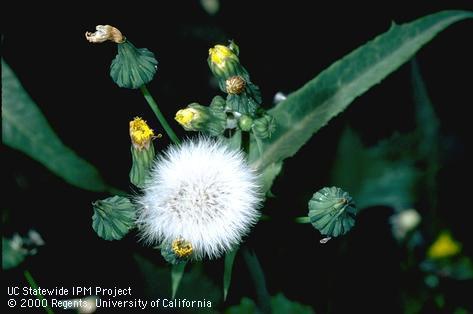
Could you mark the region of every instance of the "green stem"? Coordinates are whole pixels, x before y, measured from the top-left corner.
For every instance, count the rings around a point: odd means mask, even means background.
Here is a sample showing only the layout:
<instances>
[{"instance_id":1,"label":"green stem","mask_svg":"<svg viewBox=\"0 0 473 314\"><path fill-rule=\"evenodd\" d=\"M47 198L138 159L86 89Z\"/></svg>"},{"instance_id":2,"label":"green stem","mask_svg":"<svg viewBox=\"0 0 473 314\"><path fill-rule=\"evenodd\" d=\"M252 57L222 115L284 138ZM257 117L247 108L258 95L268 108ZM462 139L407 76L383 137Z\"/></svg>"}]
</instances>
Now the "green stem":
<instances>
[{"instance_id":1,"label":"green stem","mask_svg":"<svg viewBox=\"0 0 473 314\"><path fill-rule=\"evenodd\" d=\"M257 296L257 305L261 313L268 314L272 312L271 308L270 297L269 293L266 287L264 274L260 264L254 252L249 250L245 245L241 250L244 259L246 263L255 287Z\"/></svg>"},{"instance_id":2,"label":"green stem","mask_svg":"<svg viewBox=\"0 0 473 314\"><path fill-rule=\"evenodd\" d=\"M34 289L38 292L37 293L36 297L40 300L45 300L44 296L42 295L38 289L38 286L31 274L28 270L25 270L24 272L24 276L32 289ZM53 310L48 306L47 306L43 309L49 314L54 314Z\"/></svg>"},{"instance_id":3,"label":"green stem","mask_svg":"<svg viewBox=\"0 0 473 314\"><path fill-rule=\"evenodd\" d=\"M310 218L306 216L302 216L304 217L297 217L293 220L295 220L295 222L300 223L310 223Z\"/></svg>"},{"instance_id":4,"label":"green stem","mask_svg":"<svg viewBox=\"0 0 473 314\"><path fill-rule=\"evenodd\" d=\"M173 143L177 145L181 143L179 139L172 129L168 123L166 119L160 110L157 104L147 88L145 84L139 88L140 89L145 99L148 103L158 119L160 123L169 137L173 142Z\"/></svg>"},{"instance_id":5,"label":"green stem","mask_svg":"<svg viewBox=\"0 0 473 314\"><path fill-rule=\"evenodd\" d=\"M250 141L250 134L247 132L242 131L241 134L242 139L241 140L241 148L245 154L247 158L249 157Z\"/></svg>"}]
</instances>

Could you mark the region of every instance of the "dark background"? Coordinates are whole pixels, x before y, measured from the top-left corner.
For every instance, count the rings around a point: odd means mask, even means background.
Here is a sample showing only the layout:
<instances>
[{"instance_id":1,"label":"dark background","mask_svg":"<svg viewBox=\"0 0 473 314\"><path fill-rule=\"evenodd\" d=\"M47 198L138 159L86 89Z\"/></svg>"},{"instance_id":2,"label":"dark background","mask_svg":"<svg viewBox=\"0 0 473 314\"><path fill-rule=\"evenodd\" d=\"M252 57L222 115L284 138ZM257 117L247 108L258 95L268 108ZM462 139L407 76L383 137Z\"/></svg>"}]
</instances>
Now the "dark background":
<instances>
[{"instance_id":1,"label":"dark background","mask_svg":"<svg viewBox=\"0 0 473 314\"><path fill-rule=\"evenodd\" d=\"M262 91L264 106L270 108L275 92L282 91L288 93L296 89L332 63L363 43L388 29L392 21L402 23L445 9L473 9L472 1L422 1L415 5L387 3L349 7L340 1L329 7L326 3L286 1L280 3L248 1L223 2L217 15L209 16L197 2L184 1L174 4L157 2L154 6L136 3L99 9L92 3L78 7L63 4L58 7L31 6L24 3L2 10L2 56L16 73L64 143L97 167L108 182L125 190L132 190L128 181L130 163L128 121L139 114L157 131L163 133L139 91L118 88L109 77L109 66L116 53L115 43L94 44L87 43L83 33L95 30L97 23L117 26L134 45L152 50L159 61L158 72L149 89L179 135L186 134L172 119L177 110L195 101L205 105L220 91L213 85L206 60L209 47L233 38L240 47L240 59ZM305 215L307 203L313 192L327 184L339 135L347 122L360 132L366 145L371 145L397 131L406 132L414 128L413 106L408 66L404 66L354 102L344 114L338 117L308 142L297 156L286 161L284 172L276 181L273 192L278 198L270 200L264 210L273 220L259 223L247 240L257 252L266 274L270 294L282 292L290 299L313 306L317 312L401 312L401 292L422 283L422 277L402 274L399 265L404 255L391 236L388 220L393 211L388 208L374 208L361 213L356 228L344 241L335 240L322 247L318 242L320 235L308 225L297 225L290 222L293 217ZM144 293L144 281L130 253L135 250L164 265L157 253L136 243L136 234L130 234L124 241L110 243L99 239L91 228L92 201L108 196L84 191L70 186L24 155L9 148L2 147L2 188L3 234L24 233L32 227L41 233L47 244L26 265L42 285L50 287L79 285L132 286L137 296ZM469 108L472 104L473 21L465 21L449 27L418 53L417 58L431 98L442 124L441 128L449 143L449 152L439 176L441 225L452 229L456 238L464 243L464 252L471 255L469 184L465 184L469 160L466 155L471 127ZM244 262L238 257L228 303L237 304L242 296L255 296ZM472 282L462 283L447 283L450 302L465 306L467 291L472 292ZM222 260L205 263L205 271L217 285L221 284ZM20 271L4 272L5 283L23 285ZM158 150L165 148L168 142L165 136L155 143ZM434 311L427 303L426 314Z\"/></svg>"}]
</instances>

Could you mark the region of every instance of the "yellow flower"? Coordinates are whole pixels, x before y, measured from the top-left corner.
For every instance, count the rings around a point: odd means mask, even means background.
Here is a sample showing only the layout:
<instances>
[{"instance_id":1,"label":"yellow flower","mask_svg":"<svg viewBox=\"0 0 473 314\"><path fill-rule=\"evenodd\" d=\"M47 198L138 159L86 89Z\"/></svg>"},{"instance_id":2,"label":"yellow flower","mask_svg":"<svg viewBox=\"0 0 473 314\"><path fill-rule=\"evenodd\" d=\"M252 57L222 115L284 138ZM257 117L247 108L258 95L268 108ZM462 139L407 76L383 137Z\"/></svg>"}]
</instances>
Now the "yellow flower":
<instances>
[{"instance_id":1,"label":"yellow flower","mask_svg":"<svg viewBox=\"0 0 473 314\"><path fill-rule=\"evenodd\" d=\"M210 48L209 51L210 58L211 62L218 66L219 68L223 68L225 66L226 60L230 58L233 59L238 60L238 58L232 50L226 46L222 45L215 45L214 48Z\"/></svg>"},{"instance_id":2,"label":"yellow flower","mask_svg":"<svg viewBox=\"0 0 473 314\"><path fill-rule=\"evenodd\" d=\"M193 250L192 245L187 241L181 239L177 239L172 242L172 250L178 257L183 258L187 257L192 254Z\"/></svg>"},{"instance_id":3,"label":"yellow flower","mask_svg":"<svg viewBox=\"0 0 473 314\"><path fill-rule=\"evenodd\" d=\"M199 117L199 112L196 110L192 108L187 108L179 110L176 114L175 119L175 120L184 127L186 128L190 128L190 126L191 122Z\"/></svg>"},{"instance_id":4,"label":"yellow flower","mask_svg":"<svg viewBox=\"0 0 473 314\"><path fill-rule=\"evenodd\" d=\"M433 244L429 248L427 253L428 257L434 259L438 259L453 256L459 253L462 249L462 245L454 240L449 232L445 231L442 231Z\"/></svg>"},{"instance_id":5,"label":"yellow flower","mask_svg":"<svg viewBox=\"0 0 473 314\"><path fill-rule=\"evenodd\" d=\"M152 129L147 125L146 121L139 117L135 117L133 121L130 121L129 127L129 131L132 143L135 148L140 150L144 148L149 148L150 143L153 137L154 137L154 133Z\"/></svg>"}]
</instances>

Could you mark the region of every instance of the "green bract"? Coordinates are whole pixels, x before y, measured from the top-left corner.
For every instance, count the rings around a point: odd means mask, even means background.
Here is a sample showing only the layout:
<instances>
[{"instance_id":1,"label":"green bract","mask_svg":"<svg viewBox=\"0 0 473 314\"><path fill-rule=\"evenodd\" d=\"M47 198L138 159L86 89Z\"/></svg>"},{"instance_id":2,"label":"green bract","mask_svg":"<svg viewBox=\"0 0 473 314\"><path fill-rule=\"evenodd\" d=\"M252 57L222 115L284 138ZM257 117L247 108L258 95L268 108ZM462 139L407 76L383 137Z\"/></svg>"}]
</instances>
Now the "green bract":
<instances>
[{"instance_id":1,"label":"green bract","mask_svg":"<svg viewBox=\"0 0 473 314\"><path fill-rule=\"evenodd\" d=\"M148 148L138 149L131 145L132 163L132 167L129 175L131 183L138 187L143 188L147 177L148 177L149 173L155 154L154 146L151 144Z\"/></svg>"},{"instance_id":2,"label":"green bract","mask_svg":"<svg viewBox=\"0 0 473 314\"><path fill-rule=\"evenodd\" d=\"M135 227L135 207L128 198L119 196L115 196L104 199L92 203L94 210L94 214L92 218L92 227L100 237L106 240L121 240L131 229Z\"/></svg>"},{"instance_id":3,"label":"green bract","mask_svg":"<svg viewBox=\"0 0 473 314\"><path fill-rule=\"evenodd\" d=\"M234 94L228 93L226 101L228 107L233 111L254 116L262 101L260 92L259 88L248 80L246 85L243 90L240 94Z\"/></svg>"},{"instance_id":4,"label":"green bract","mask_svg":"<svg viewBox=\"0 0 473 314\"><path fill-rule=\"evenodd\" d=\"M154 58L154 53L145 48L136 48L131 42L127 41L118 44L118 54L112 62L110 68L110 74L115 83L119 86L126 88L137 89L151 81L156 73L158 61Z\"/></svg>"},{"instance_id":5,"label":"green bract","mask_svg":"<svg viewBox=\"0 0 473 314\"><path fill-rule=\"evenodd\" d=\"M355 224L356 209L351 197L350 197L348 193L337 187L325 187L315 193L309 203L309 218L312 225L324 235L331 237L335 237L346 234Z\"/></svg>"},{"instance_id":6,"label":"green bract","mask_svg":"<svg viewBox=\"0 0 473 314\"><path fill-rule=\"evenodd\" d=\"M270 138L272 134L273 134L276 128L276 124L275 120L272 116L268 114L264 114L261 118L255 120L253 126L253 131L255 136L259 138L264 139Z\"/></svg>"}]
</instances>

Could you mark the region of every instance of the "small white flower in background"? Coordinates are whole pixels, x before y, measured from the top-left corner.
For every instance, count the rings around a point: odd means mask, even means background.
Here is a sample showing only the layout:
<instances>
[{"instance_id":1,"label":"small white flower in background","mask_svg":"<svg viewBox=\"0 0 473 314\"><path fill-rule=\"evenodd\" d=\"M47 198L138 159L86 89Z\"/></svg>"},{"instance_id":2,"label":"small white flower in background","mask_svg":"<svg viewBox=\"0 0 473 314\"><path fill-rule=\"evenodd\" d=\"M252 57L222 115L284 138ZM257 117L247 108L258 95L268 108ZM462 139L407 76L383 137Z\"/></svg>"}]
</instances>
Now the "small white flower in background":
<instances>
[{"instance_id":1,"label":"small white flower in background","mask_svg":"<svg viewBox=\"0 0 473 314\"><path fill-rule=\"evenodd\" d=\"M93 295L85 297L79 299L75 299L63 300L62 301L65 306L64 307L65 310L70 310L75 309L78 314L88 314L95 313L97 309L96 302L99 298L96 296Z\"/></svg>"},{"instance_id":2,"label":"small white flower in background","mask_svg":"<svg viewBox=\"0 0 473 314\"><path fill-rule=\"evenodd\" d=\"M154 244L175 248L177 242L186 244L186 256L191 249L191 258L197 260L207 257L216 258L236 247L242 238L257 221L259 217L258 207L262 199L257 181L259 176L250 168L241 152L229 149L224 143L203 137L184 142L179 146L172 146L160 157L156 160L149 179L143 190L143 195L137 198L139 206L137 223L144 241ZM180 256L184 255L179 248L175 253Z\"/></svg>"},{"instance_id":3,"label":"small white flower in background","mask_svg":"<svg viewBox=\"0 0 473 314\"><path fill-rule=\"evenodd\" d=\"M399 212L391 216L390 221L392 225L392 229L393 235L397 240L402 241L406 236L409 232L416 228L421 221L421 217L419 213L414 209L407 209Z\"/></svg>"}]
</instances>

